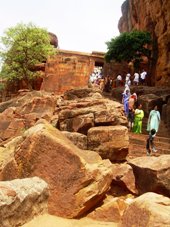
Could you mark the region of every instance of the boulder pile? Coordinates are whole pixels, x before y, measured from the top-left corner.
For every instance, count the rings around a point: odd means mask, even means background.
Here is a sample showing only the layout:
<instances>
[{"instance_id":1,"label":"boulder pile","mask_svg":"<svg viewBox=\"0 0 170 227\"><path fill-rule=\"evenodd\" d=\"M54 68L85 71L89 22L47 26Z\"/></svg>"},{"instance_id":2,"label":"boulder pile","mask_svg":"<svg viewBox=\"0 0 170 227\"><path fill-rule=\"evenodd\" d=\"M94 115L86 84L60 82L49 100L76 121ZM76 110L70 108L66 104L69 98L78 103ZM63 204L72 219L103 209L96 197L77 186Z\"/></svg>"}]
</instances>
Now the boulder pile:
<instances>
[{"instance_id":1,"label":"boulder pile","mask_svg":"<svg viewBox=\"0 0 170 227\"><path fill-rule=\"evenodd\" d=\"M128 159L129 145L129 138L127 126L127 120L124 114L122 104L103 97L98 90L86 88L68 91L62 96L58 96L51 93L40 92L20 92L19 96L11 100L0 104L0 191L4 199L2 205L9 202L8 195L12 199L17 198L17 193L22 193L27 189L27 180L22 178L28 178L32 179L31 189L27 190L33 193L36 198L44 198L36 200L35 204L28 203L27 207L31 207L28 217L23 222L17 215L14 219L17 206L12 220L10 209L3 208L1 212L6 212L5 219L0 218L2 223L14 223L14 226L27 221L35 215L45 211L58 216L69 218L80 218L86 216L97 220L118 223L123 226L132 226L128 223L136 223L154 226L155 220L162 226L166 226L170 225L170 221L166 216L169 210L169 198L170 196L169 179L170 164L169 155L162 155L158 157L141 157L133 159ZM44 194L44 196L37 196L36 191L41 180L45 186L40 189L39 194ZM49 189L48 212L45 205L41 206L41 201L43 205L48 198L47 187L47 183ZM158 218L153 219L156 215L160 205L165 212L161 212ZM18 192L15 191L16 182L21 182L21 186ZM21 207L25 210L24 206L21 201ZM155 204L156 210L152 209ZM130 220L132 216L135 221ZM134 210L137 210L136 217ZM33 202L35 197L31 197ZM34 181L38 179L38 183ZM148 203L148 198L151 198Z\"/></svg>"}]
</instances>

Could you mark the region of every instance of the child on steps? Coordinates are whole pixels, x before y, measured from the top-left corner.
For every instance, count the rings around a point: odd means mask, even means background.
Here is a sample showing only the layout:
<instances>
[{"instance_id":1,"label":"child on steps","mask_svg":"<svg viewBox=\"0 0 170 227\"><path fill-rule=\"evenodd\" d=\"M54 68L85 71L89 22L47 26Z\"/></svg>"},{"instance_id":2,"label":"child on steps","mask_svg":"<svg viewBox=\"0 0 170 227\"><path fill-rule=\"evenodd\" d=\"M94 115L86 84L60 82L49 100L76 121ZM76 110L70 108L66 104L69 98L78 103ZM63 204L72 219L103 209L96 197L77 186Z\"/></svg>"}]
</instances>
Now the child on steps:
<instances>
[{"instance_id":1,"label":"child on steps","mask_svg":"<svg viewBox=\"0 0 170 227\"><path fill-rule=\"evenodd\" d=\"M157 152L157 150L155 148L154 143L154 139L156 134L156 130L154 129L152 129L149 134L149 137L148 137L146 145L147 155L150 156L152 150L152 152Z\"/></svg>"}]
</instances>

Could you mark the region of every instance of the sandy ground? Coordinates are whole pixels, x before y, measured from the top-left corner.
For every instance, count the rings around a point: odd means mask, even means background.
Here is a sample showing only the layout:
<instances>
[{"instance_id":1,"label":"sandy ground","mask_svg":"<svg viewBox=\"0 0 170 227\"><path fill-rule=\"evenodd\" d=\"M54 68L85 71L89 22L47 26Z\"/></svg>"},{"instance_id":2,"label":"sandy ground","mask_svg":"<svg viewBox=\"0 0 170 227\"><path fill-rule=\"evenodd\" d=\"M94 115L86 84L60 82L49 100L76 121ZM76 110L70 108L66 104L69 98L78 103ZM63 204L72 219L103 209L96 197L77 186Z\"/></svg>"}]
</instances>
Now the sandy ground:
<instances>
[{"instance_id":1,"label":"sandy ground","mask_svg":"<svg viewBox=\"0 0 170 227\"><path fill-rule=\"evenodd\" d=\"M23 227L115 227L119 226L115 223L111 222L107 222L95 221L91 219L87 218L83 218L79 220L71 219L67 219L50 215L49 214L45 214L35 218L27 224L23 225Z\"/></svg>"}]
</instances>

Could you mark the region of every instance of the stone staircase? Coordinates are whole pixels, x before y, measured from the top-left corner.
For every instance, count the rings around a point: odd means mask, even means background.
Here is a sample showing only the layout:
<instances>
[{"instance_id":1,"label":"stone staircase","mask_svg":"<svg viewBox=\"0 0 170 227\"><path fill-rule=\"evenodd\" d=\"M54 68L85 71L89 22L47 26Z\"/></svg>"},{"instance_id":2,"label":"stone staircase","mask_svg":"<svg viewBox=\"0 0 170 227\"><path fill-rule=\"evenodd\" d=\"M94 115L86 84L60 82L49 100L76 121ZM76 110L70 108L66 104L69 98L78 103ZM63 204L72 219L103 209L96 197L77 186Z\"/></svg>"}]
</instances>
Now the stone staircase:
<instances>
[{"instance_id":1,"label":"stone staircase","mask_svg":"<svg viewBox=\"0 0 170 227\"><path fill-rule=\"evenodd\" d=\"M142 134L135 134L131 132L129 134L129 142L130 140L129 148L129 152L128 159L144 156L146 156L146 141L148 137L148 131L146 130L147 128L148 117L144 117L143 121L142 122ZM158 152L150 154L153 156L159 156L163 154L169 154L170 156L170 131L164 123L162 120L160 124L159 130L155 138L154 143L157 150L157 151ZM116 101L110 93L103 92L105 93L103 94L105 97Z\"/></svg>"},{"instance_id":2,"label":"stone staircase","mask_svg":"<svg viewBox=\"0 0 170 227\"><path fill-rule=\"evenodd\" d=\"M129 146L129 153L128 157L129 159L144 156L146 156L146 141L148 137L148 135L144 134L135 134L131 132L129 134L130 145ZM166 137L164 137L156 136L154 142L155 146L157 150L157 152L150 154L153 156L159 156L163 154L169 154L170 156L170 138Z\"/></svg>"},{"instance_id":3,"label":"stone staircase","mask_svg":"<svg viewBox=\"0 0 170 227\"><path fill-rule=\"evenodd\" d=\"M146 118L144 118L142 123L142 134L135 134L131 132L129 134L130 143L129 148L129 154L128 158L133 158L137 157L146 156L146 141L148 137L148 131L146 130L147 126L147 123L148 119ZM170 156L170 132L162 120L160 124L159 130L154 140L154 143L157 150L157 151L158 152L150 154L153 156L159 156L163 154L169 154Z\"/></svg>"}]
</instances>

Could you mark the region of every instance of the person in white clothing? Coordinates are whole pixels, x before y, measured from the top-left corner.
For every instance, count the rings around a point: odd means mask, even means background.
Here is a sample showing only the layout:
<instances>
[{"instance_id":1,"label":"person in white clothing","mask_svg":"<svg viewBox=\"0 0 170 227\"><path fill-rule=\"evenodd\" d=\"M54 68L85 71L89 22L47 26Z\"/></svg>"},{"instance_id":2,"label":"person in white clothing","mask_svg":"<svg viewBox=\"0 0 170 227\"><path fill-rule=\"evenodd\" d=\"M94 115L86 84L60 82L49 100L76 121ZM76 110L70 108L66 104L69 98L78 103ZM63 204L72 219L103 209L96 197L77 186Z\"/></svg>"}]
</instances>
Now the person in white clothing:
<instances>
[{"instance_id":1,"label":"person in white clothing","mask_svg":"<svg viewBox=\"0 0 170 227\"><path fill-rule=\"evenodd\" d=\"M126 75L125 82L129 80L130 80L131 75L129 74L131 73L127 73Z\"/></svg>"},{"instance_id":2,"label":"person in white clothing","mask_svg":"<svg viewBox=\"0 0 170 227\"><path fill-rule=\"evenodd\" d=\"M139 73L134 73L134 77L133 84L138 86L139 84Z\"/></svg>"},{"instance_id":3,"label":"person in white clothing","mask_svg":"<svg viewBox=\"0 0 170 227\"><path fill-rule=\"evenodd\" d=\"M126 84L129 86L131 86L131 81L130 78L127 82L126 80Z\"/></svg>"},{"instance_id":4,"label":"person in white clothing","mask_svg":"<svg viewBox=\"0 0 170 227\"><path fill-rule=\"evenodd\" d=\"M147 73L144 69L140 75L141 83L143 86L145 83Z\"/></svg>"},{"instance_id":5,"label":"person in white clothing","mask_svg":"<svg viewBox=\"0 0 170 227\"><path fill-rule=\"evenodd\" d=\"M122 80L122 76L120 75L119 75L116 77L118 78L116 79L121 81Z\"/></svg>"},{"instance_id":6,"label":"person in white clothing","mask_svg":"<svg viewBox=\"0 0 170 227\"><path fill-rule=\"evenodd\" d=\"M122 84L122 76L120 75L118 75L116 79L116 87L123 85Z\"/></svg>"}]
</instances>

